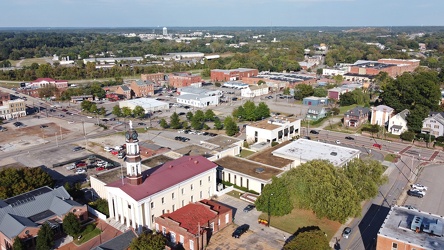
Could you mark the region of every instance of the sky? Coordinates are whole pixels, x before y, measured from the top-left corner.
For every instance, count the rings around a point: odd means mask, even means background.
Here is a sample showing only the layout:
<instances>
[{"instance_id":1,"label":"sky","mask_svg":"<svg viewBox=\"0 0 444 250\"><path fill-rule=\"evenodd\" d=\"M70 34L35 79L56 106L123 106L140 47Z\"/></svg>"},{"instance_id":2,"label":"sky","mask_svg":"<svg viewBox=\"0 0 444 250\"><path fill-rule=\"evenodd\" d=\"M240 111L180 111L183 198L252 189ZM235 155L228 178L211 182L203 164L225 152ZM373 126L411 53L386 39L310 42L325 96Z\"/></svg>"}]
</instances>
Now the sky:
<instances>
[{"instance_id":1,"label":"sky","mask_svg":"<svg viewBox=\"0 0 444 250\"><path fill-rule=\"evenodd\" d=\"M0 6L2 10L0 16L0 27L172 27L255 26L263 27L276 26L288 26L292 27L311 26L444 26L444 16L441 12L444 8L444 0L0 0Z\"/></svg>"}]
</instances>

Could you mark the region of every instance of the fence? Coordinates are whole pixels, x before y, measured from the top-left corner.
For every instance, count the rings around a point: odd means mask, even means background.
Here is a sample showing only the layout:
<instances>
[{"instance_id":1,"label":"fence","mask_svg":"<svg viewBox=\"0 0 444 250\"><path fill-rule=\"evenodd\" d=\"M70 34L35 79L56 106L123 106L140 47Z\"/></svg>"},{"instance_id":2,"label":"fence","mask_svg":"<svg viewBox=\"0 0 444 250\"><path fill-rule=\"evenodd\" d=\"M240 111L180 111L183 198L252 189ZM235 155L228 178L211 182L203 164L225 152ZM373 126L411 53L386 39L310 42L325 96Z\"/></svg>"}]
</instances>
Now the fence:
<instances>
[{"instance_id":1,"label":"fence","mask_svg":"<svg viewBox=\"0 0 444 250\"><path fill-rule=\"evenodd\" d=\"M107 219L107 216L106 215L102 213L87 205L88 212L97 217L100 219L105 220Z\"/></svg>"}]
</instances>

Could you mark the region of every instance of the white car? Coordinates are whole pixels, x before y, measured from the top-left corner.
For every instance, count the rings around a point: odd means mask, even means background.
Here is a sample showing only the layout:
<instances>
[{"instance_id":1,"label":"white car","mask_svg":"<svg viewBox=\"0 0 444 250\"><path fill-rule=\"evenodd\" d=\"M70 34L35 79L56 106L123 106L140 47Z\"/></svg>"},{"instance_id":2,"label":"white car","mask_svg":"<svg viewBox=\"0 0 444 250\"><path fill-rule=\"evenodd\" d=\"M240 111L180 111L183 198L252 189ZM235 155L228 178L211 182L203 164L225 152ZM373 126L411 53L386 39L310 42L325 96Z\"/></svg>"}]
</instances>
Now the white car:
<instances>
[{"instance_id":1,"label":"white car","mask_svg":"<svg viewBox=\"0 0 444 250\"><path fill-rule=\"evenodd\" d=\"M78 169L77 169L75 173L77 174L81 174L86 173L86 170L82 168Z\"/></svg>"},{"instance_id":2,"label":"white car","mask_svg":"<svg viewBox=\"0 0 444 250\"><path fill-rule=\"evenodd\" d=\"M68 124L70 124L74 123L74 121L68 121Z\"/></svg>"},{"instance_id":3,"label":"white car","mask_svg":"<svg viewBox=\"0 0 444 250\"><path fill-rule=\"evenodd\" d=\"M335 142L336 144L340 144L342 143L338 140L336 140Z\"/></svg>"},{"instance_id":4,"label":"white car","mask_svg":"<svg viewBox=\"0 0 444 250\"><path fill-rule=\"evenodd\" d=\"M72 170L76 168L76 166L74 162L73 164L66 166L67 171L68 170Z\"/></svg>"},{"instance_id":5,"label":"white car","mask_svg":"<svg viewBox=\"0 0 444 250\"><path fill-rule=\"evenodd\" d=\"M420 184L418 183L413 184L411 185L412 189L423 191L427 191L428 187Z\"/></svg>"},{"instance_id":6,"label":"white car","mask_svg":"<svg viewBox=\"0 0 444 250\"><path fill-rule=\"evenodd\" d=\"M113 149L110 147L106 147L108 146L104 147L104 150L108 152L112 151Z\"/></svg>"},{"instance_id":7,"label":"white car","mask_svg":"<svg viewBox=\"0 0 444 250\"><path fill-rule=\"evenodd\" d=\"M426 192L425 191L412 188L413 189L408 190L411 192L415 192L423 195L424 197L426 194Z\"/></svg>"}]
</instances>

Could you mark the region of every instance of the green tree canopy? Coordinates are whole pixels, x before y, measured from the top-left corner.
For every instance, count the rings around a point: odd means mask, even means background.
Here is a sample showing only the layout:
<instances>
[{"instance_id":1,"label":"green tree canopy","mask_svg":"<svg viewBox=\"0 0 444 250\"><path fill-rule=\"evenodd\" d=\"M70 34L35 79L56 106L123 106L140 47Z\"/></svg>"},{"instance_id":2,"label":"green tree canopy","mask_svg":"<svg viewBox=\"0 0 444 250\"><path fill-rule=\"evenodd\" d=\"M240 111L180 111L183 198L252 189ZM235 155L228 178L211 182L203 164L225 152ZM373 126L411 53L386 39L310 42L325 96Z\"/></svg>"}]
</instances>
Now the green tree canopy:
<instances>
[{"instance_id":1,"label":"green tree canopy","mask_svg":"<svg viewBox=\"0 0 444 250\"><path fill-rule=\"evenodd\" d=\"M182 123L180 122L180 118L178 114L175 111L170 117L170 127L173 129L178 129L182 127Z\"/></svg>"},{"instance_id":2,"label":"green tree canopy","mask_svg":"<svg viewBox=\"0 0 444 250\"><path fill-rule=\"evenodd\" d=\"M205 121L205 115L202 110L197 110L194 114L192 119L191 122L191 127L196 130L198 130L202 129Z\"/></svg>"},{"instance_id":3,"label":"green tree canopy","mask_svg":"<svg viewBox=\"0 0 444 250\"><path fill-rule=\"evenodd\" d=\"M215 119L214 124L214 129L219 130L223 129L223 124L220 119Z\"/></svg>"},{"instance_id":4,"label":"green tree canopy","mask_svg":"<svg viewBox=\"0 0 444 250\"><path fill-rule=\"evenodd\" d=\"M186 117L188 121L192 121L194 114L190 111L186 113Z\"/></svg>"},{"instance_id":5,"label":"green tree canopy","mask_svg":"<svg viewBox=\"0 0 444 250\"><path fill-rule=\"evenodd\" d=\"M342 106L348 106L352 105L356 103L354 97L353 93L351 92L347 92L340 95L340 97L339 104Z\"/></svg>"},{"instance_id":6,"label":"green tree canopy","mask_svg":"<svg viewBox=\"0 0 444 250\"><path fill-rule=\"evenodd\" d=\"M260 102L257 107L256 110L256 120L258 120L264 118L270 117L270 110L268 106L264 102Z\"/></svg>"},{"instance_id":7,"label":"green tree canopy","mask_svg":"<svg viewBox=\"0 0 444 250\"><path fill-rule=\"evenodd\" d=\"M161 127L165 129L166 127L167 129L169 125L168 124L164 118L162 118L159 123Z\"/></svg>"},{"instance_id":8,"label":"green tree canopy","mask_svg":"<svg viewBox=\"0 0 444 250\"><path fill-rule=\"evenodd\" d=\"M214 121L215 119L215 114L212 109L209 109L205 111L205 120L208 121Z\"/></svg>"},{"instance_id":9,"label":"green tree canopy","mask_svg":"<svg viewBox=\"0 0 444 250\"><path fill-rule=\"evenodd\" d=\"M284 178L273 177L271 184L265 185L263 190L261 194L255 203L257 210L267 213L274 216L280 216L291 213L293 206L290 196L288 194L288 189Z\"/></svg>"},{"instance_id":10,"label":"green tree canopy","mask_svg":"<svg viewBox=\"0 0 444 250\"><path fill-rule=\"evenodd\" d=\"M324 233L317 227L308 227L307 229L303 228L298 230L299 231L293 239L283 246L283 250L299 250L303 249L318 250L330 250L331 248L327 239Z\"/></svg>"},{"instance_id":11,"label":"green tree canopy","mask_svg":"<svg viewBox=\"0 0 444 250\"><path fill-rule=\"evenodd\" d=\"M121 108L120 109L119 105L115 105L112 110L112 114L118 117L122 117L123 116Z\"/></svg>"},{"instance_id":12,"label":"green tree canopy","mask_svg":"<svg viewBox=\"0 0 444 250\"><path fill-rule=\"evenodd\" d=\"M263 119L261 118L266 118L270 116L270 110L268 106L263 102L259 103L258 107L253 101L246 101L243 105L238 107L233 110L232 114L234 118L238 118L240 120L255 121Z\"/></svg>"},{"instance_id":13,"label":"green tree canopy","mask_svg":"<svg viewBox=\"0 0 444 250\"><path fill-rule=\"evenodd\" d=\"M52 249L54 245L54 233L48 223L43 223L38 232L38 236L36 242L36 249L39 250L45 250Z\"/></svg>"},{"instance_id":14,"label":"green tree canopy","mask_svg":"<svg viewBox=\"0 0 444 250\"><path fill-rule=\"evenodd\" d=\"M420 105L415 105L410 111L409 115L406 117L407 123L409 130L419 133L421 130L423 124L423 120L428 116L430 109L429 109L425 106L418 104Z\"/></svg>"},{"instance_id":15,"label":"green tree canopy","mask_svg":"<svg viewBox=\"0 0 444 250\"><path fill-rule=\"evenodd\" d=\"M94 102L92 102L88 100L85 100L81 102L81 109L85 111L89 112L90 109L93 103Z\"/></svg>"},{"instance_id":16,"label":"green tree canopy","mask_svg":"<svg viewBox=\"0 0 444 250\"><path fill-rule=\"evenodd\" d=\"M144 118L145 116L145 112L144 108L138 105L137 105L132 112L133 116L139 118Z\"/></svg>"},{"instance_id":17,"label":"green tree canopy","mask_svg":"<svg viewBox=\"0 0 444 250\"><path fill-rule=\"evenodd\" d=\"M130 117L132 116L132 112L130 108L128 107L123 107L122 109L121 107L122 116L125 117Z\"/></svg>"},{"instance_id":18,"label":"green tree canopy","mask_svg":"<svg viewBox=\"0 0 444 250\"><path fill-rule=\"evenodd\" d=\"M138 237L133 239L133 240L130 245L130 249L133 250L161 250L165 249L165 246L167 242L165 237L161 234L144 232Z\"/></svg>"},{"instance_id":19,"label":"green tree canopy","mask_svg":"<svg viewBox=\"0 0 444 250\"><path fill-rule=\"evenodd\" d=\"M24 244L21 240L21 238L17 236L17 237L14 238L14 242L12 248L14 250L24 250L26 249Z\"/></svg>"},{"instance_id":20,"label":"green tree canopy","mask_svg":"<svg viewBox=\"0 0 444 250\"><path fill-rule=\"evenodd\" d=\"M229 116L227 117L226 117L224 121L224 125L226 133L228 136L232 136L236 134L239 130L238 126L234 120L233 117Z\"/></svg>"},{"instance_id":21,"label":"green tree canopy","mask_svg":"<svg viewBox=\"0 0 444 250\"><path fill-rule=\"evenodd\" d=\"M313 92L313 96L320 97L326 97L328 95L328 91L327 89L320 87L316 87L318 88L314 88Z\"/></svg>"},{"instance_id":22,"label":"green tree canopy","mask_svg":"<svg viewBox=\"0 0 444 250\"><path fill-rule=\"evenodd\" d=\"M38 167L34 168L7 168L0 171L0 198L3 199L9 198L30 191L44 186L48 186L52 187L54 182L49 174L44 172L41 168Z\"/></svg>"},{"instance_id":23,"label":"green tree canopy","mask_svg":"<svg viewBox=\"0 0 444 250\"><path fill-rule=\"evenodd\" d=\"M314 90L312 86L307 84L297 84L295 88L295 98L298 99L302 99L306 97L312 96L314 92Z\"/></svg>"},{"instance_id":24,"label":"green tree canopy","mask_svg":"<svg viewBox=\"0 0 444 250\"><path fill-rule=\"evenodd\" d=\"M69 235L74 237L78 235L81 231L81 225L79 220L75 215L74 213L70 212L64 217L63 222L63 229L65 233Z\"/></svg>"}]
</instances>

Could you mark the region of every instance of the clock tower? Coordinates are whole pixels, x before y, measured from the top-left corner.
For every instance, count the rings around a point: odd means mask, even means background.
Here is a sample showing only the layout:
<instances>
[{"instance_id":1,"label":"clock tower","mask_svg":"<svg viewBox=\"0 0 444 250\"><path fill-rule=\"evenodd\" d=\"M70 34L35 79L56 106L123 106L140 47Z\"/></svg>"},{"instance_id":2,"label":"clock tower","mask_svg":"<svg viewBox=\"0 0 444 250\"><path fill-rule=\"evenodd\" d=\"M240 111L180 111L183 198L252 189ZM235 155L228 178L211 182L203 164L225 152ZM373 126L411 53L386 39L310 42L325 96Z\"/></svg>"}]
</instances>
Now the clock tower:
<instances>
[{"instance_id":1,"label":"clock tower","mask_svg":"<svg viewBox=\"0 0 444 250\"><path fill-rule=\"evenodd\" d=\"M129 130L125 133L126 141L126 156L125 160L127 171L127 177L131 185L140 185L143 181L141 171L141 161L139 145L138 134L136 130L135 131L132 125L132 121L129 122Z\"/></svg>"}]
</instances>

